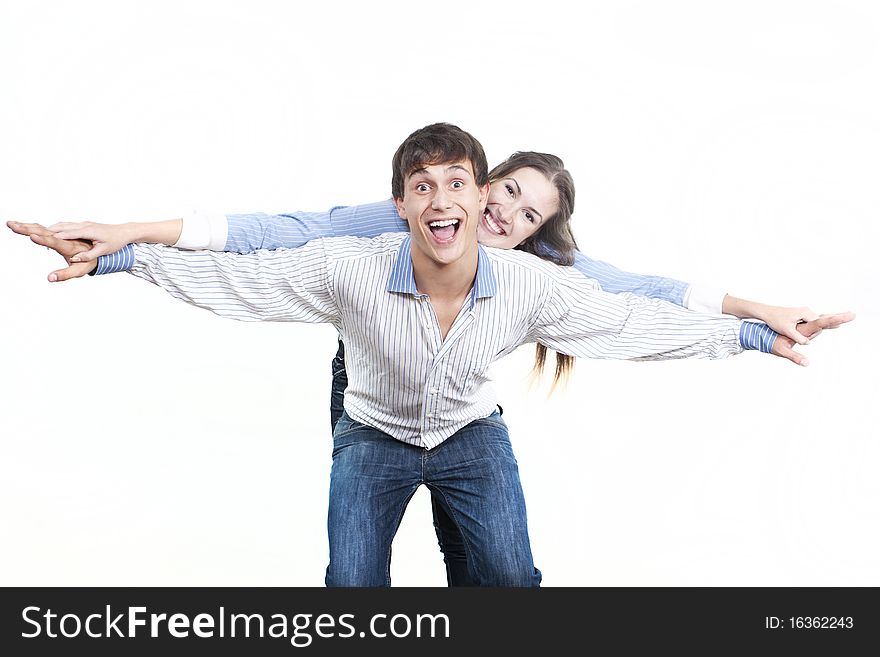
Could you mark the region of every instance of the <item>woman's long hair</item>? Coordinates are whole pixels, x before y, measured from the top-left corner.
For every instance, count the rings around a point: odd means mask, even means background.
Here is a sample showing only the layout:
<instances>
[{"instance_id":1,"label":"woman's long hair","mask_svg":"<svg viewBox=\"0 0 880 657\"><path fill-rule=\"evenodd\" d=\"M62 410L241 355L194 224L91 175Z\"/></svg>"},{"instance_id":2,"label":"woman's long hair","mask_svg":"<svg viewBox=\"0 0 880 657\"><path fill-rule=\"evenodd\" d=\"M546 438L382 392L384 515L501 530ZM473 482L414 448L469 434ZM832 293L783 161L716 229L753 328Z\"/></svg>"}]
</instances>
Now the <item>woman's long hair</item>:
<instances>
[{"instance_id":1,"label":"woman's long hair","mask_svg":"<svg viewBox=\"0 0 880 657\"><path fill-rule=\"evenodd\" d=\"M564 266L571 266L574 262L577 245L571 230L570 221L574 209L575 189L571 174L565 168L562 160L555 155L530 151L516 152L489 172L489 180L494 181L506 178L516 170L526 167L534 169L542 173L556 188L558 196L558 211L551 216L546 218L539 230L515 248ZM574 357L557 352L553 387L561 380L567 379L575 362ZM543 345L537 343L533 371L534 376L540 376L544 369L548 349Z\"/></svg>"}]
</instances>

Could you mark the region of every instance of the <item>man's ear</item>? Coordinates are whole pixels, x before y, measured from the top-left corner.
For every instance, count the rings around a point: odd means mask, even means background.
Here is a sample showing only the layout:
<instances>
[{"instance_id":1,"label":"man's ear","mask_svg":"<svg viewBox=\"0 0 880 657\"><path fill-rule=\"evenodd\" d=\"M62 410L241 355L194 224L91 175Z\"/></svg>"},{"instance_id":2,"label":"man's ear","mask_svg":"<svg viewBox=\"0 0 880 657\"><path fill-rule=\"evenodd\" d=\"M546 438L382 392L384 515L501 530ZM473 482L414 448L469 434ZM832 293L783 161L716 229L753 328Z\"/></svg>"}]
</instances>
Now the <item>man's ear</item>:
<instances>
[{"instance_id":1,"label":"man's ear","mask_svg":"<svg viewBox=\"0 0 880 657\"><path fill-rule=\"evenodd\" d=\"M481 211L485 210L487 204L490 187L489 182L480 188L480 199Z\"/></svg>"},{"instance_id":2,"label":"man's ear","mask_svg":"<svg viewBox=\"0 0 880 657\"><path fill-rule=\"evenodd\" d=\"M403 198L392 198L395 204L399 215L402 219L407 220L404 209L404 203Z\"/></svg>"}]
</instances>

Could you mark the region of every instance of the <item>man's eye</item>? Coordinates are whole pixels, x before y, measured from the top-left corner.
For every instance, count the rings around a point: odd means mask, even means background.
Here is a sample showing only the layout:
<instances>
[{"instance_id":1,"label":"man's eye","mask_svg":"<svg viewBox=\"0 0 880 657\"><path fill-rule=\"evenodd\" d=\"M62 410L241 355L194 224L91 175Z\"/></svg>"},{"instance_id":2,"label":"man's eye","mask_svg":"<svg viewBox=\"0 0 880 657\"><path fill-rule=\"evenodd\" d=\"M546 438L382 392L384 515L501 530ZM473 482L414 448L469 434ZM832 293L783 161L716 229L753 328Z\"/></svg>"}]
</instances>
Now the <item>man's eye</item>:
<instances>
[{"instance_id":1,"label":"man's eye","mask_svg":"<svg viewBox=\"0 0 880 657\"><path fill-rule=\"evenodd\" d=\"M416 190L420 192L425 192L429 190L429 186L425 183L421 183L416 186Z\"/></svg>"},{"instance_id":2,"label":"man's eye","mask_svg":"<svg viewBox=\"0 0 880 657\"><path fill-rule=\"evenodd\" d=\"M463 187L464 186L463 182L459 181L454 181L451 186L455 189L459 189Z\"/></svg>"}]
</instances>

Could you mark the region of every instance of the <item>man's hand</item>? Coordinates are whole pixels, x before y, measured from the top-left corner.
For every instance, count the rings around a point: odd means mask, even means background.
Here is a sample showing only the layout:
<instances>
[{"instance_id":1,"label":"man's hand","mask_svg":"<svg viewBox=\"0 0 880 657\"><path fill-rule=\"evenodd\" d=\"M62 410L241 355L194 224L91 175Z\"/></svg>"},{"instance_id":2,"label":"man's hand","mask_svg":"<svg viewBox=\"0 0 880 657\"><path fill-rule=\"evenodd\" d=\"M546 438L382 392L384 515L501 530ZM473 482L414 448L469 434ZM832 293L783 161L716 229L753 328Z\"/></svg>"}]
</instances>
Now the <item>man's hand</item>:
<instances>
[{"instance_id":1,"label":"man's hand","mask_svg":"<svg viewBox=\"0 0 880 657\"><path fill-rule=\"evenodd\" d=\"M84 276L97 267L97 261L83 262L72 262L72 258L93 248L91 242L79 239L71 240L58 238L48 229L39 224L14 222L10 221L6 224L13 232L30 237L31 241L37 244L54 250L64 257L69 266L65 268L51 272L48 276L49 282L56 282Z\"/></svg>"},{"instance_id":2,"label":"man's hand","mask_svg":"<svg viewBox=\"0 0 880 657\"><path fill-rule=\"evenodd\" d=\"M846 313L830 314L821 315L809 321L799 323L795 326L799 333L810 341L825 329L833 329L845 323L852 321L855 317L855 313L847 312ZM807 358L793 349L796 343L790 337L780 334L776 339L771 350L773 354L786 358L801 366L806 366L810 363Z\"/></svg>"}]
</instances>

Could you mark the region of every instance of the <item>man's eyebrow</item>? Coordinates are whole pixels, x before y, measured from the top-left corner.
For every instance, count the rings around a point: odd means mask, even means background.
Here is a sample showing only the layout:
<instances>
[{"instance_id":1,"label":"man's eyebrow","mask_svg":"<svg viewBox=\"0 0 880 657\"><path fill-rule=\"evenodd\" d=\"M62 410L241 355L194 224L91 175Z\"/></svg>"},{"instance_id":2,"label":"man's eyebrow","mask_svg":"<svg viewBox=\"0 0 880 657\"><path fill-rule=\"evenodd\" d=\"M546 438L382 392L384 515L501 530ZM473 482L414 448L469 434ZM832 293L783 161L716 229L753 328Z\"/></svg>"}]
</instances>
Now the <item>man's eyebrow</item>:
<instances>
[{"instance_id":1,"label":"man's eyebrow","mask_svg":"<svg viewBox=\"0 0 880 657\"><path fill-rule=\"evenodd\" d=\"M452 164L444 169L444 173L448 173L456 170L460 170L468 174L472 173L464 166L459 164ZM409 178L419 175L425 175L430 177L430 173L426 167L421 167L416 169L409 174Z\"/></svg>"},{"instance_id":2,"label":"man's eyebrow","mask_svg":"<svg viewBox=\"0 0 880 657\"><path fill-rule=\"evenodd\" d=\"M516 187L518 196L521 196L521 189L519 183L514 178L510 177L505 180L511 180ZM544 218L542 214L533 207L528 208L537 215L542 222Z\"/></svg>"}]
</instances>

